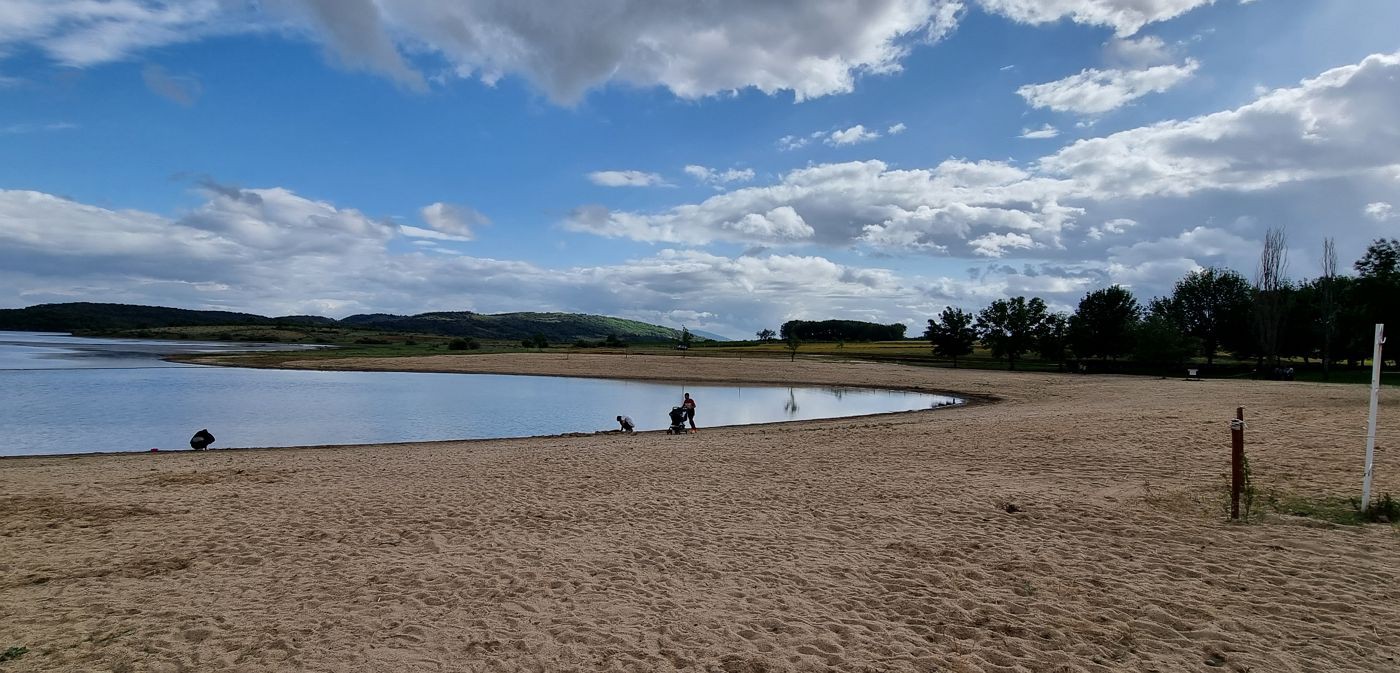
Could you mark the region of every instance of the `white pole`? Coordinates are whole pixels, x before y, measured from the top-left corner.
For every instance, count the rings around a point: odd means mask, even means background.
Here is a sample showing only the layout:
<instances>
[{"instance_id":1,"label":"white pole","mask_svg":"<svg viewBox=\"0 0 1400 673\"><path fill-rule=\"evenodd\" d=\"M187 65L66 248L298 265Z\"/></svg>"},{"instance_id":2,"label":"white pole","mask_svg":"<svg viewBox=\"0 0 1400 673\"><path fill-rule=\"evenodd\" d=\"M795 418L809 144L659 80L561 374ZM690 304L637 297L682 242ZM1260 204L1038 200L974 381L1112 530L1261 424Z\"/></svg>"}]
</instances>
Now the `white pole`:
<instances>
[{"instance_id":1,"label":"white pole","mask_svg":"<svg viewBox=\"0 0 1400 673\"><path fill-rule=\"evenodd\" d=\"M1382 359L1382 347L1384 343L1384 324L1376 324L1373 360L1373 373L1370 397L1365 466L1361 507L1362 512L1368 511L1373 474L1373 466L1381 369Z\"/></svg>"}]
</instances>

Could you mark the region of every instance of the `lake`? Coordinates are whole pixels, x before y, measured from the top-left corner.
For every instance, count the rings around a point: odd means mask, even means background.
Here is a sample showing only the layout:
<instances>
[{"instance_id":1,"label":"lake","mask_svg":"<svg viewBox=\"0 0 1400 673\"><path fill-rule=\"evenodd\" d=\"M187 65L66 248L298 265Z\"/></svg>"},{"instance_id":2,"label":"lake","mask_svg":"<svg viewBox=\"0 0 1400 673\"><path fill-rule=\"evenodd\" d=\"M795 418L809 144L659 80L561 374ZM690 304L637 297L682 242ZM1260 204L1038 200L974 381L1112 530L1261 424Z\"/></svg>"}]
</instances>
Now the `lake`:
<instances>
[{"instance_id":1,"label":"lake","mask_svg":"<svg viewBox=\"0 0 1400 673\"><path fill-rule=\"evenodd\" d=\"M630 415L641 431L666 429L668 412L686 391L699 402L695 421L700 427L817 419L925 409L962 402L956 398L927 394L853 388L746 386L528 376L380 372L333 372L227 368L170 363L159 359L164 354L287 349L288 345L93 339L41 333L0 332L0 456L183 449L196 429L207 428L217 437L215 448L293 446L516 437L616 429L615 415Z\"/></svg>"}]
</instances>

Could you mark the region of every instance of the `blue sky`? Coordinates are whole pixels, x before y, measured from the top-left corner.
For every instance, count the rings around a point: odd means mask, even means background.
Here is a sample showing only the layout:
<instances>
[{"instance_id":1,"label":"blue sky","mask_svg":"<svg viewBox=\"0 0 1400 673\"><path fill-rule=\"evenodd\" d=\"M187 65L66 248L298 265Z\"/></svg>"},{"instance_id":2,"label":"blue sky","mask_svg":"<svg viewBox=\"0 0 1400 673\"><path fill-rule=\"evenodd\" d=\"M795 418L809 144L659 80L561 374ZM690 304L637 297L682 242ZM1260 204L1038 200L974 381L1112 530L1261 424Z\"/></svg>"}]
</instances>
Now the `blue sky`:
<instances>
[{"instance_id":1,"label":"blue sky","mask_svg":"<svg viewBox=\"0 0 1400 673\"><path fill-rule=\"evenodd\" d=\"M0 11L0 307L84 299L284 313L559 310L605 313L741 337L793 318L845 317L920 325L948 304L974 309L999 296L1034 293L1066 311L1088 290L1120 282L1147 299L1193 268L1224 263L1250 274L1266 226L1286 228L1294 277L1315 275L1323 237L1336 237L1344 267L1376 236L1400 234L1400 107L1400 4L1389 0L962 0L833 0L693 3L614 0L561 7L545 2L113 0L15 0Z\"/></svg>"}]
</instances>

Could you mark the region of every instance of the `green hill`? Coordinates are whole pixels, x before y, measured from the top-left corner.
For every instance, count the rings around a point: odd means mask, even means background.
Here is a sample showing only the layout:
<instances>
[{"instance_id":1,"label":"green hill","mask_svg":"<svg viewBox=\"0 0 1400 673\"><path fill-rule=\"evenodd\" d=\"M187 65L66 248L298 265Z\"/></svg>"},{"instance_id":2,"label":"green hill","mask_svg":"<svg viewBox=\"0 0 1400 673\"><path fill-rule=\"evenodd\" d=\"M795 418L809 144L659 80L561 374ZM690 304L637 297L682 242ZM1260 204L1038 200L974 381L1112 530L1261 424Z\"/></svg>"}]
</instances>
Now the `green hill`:
<instances>
[{"instance_id":1,"label":"green hill","mask_svg":"<svg viewBox=\"0 0 1400 673\"><path fill-rule=\"evenodd\" d=\"M243 313L216 311L201 311L162 307L120 304L78 302L80 303L44 304L21 309L0 309L0 330L55 331L113 331L159 327L227 325L273 325L275 321L267 317Z\"/></svg>"},{"instance_id":2,"label":"green hill","mask_svg":"<svg viewBox=\"0 0 1400 673\"><path fill-rule=\"evenodd\" d=\"M631 320L587 314L521 312L517 313L483 314L468 312L433 312L409 316L378 314L352 315L339 321L342 326L357 326L389 331L425 333L488 339L520 339L536 334L542 334L551 341L598 340L613 334L620 339L632 341L654 341L680 339L679 330Z\"/></svg>"},{"instance_id":3,"label":"green hill","mask_svg":"<svg viewBox=\"0 0 1400 673\"><path fill-rule=\"evenodd\" d=\"M199 311L175 308L101 303L41 304L23 309L0 309L0 330L57 331L110 334L122 331L180 327L218 326L311 326L505 340L520 340L540 333L552 342L569 342L577 340L602 340L611 334L626 342L679 340L679 330L632 320L589 314L523 312L519 313L485 314L470 312L434 312L408 316L388 314L357 314L339 320L318 316L288 316L273 318L253 314L217 311Z\"/></svg>"}]
</instances>

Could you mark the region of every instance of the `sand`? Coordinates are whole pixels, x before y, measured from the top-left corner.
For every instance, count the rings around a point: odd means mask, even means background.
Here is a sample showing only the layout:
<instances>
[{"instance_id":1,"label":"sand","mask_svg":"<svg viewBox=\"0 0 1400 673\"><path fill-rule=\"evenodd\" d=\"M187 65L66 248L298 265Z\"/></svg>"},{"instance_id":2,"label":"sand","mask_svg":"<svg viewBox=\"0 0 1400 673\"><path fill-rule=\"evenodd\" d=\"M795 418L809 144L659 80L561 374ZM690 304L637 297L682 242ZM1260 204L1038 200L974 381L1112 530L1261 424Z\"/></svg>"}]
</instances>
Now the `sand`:
<instances>
[{"instance_id":1,"label":"sand","mask_svg":"<svg viewBox=\"0 0 1400 673\"><path fill-rule=\"evenodd\" d=\"M1359 386L1004 373L833 362L686 358L690 381L751 381L881 385L967 393L985 401L963 408L836 420L724 428L678 437L655 433L369 446L0 460L0 648L29 648L0 671L1034 671L1400 671L1400 532L1393 526L1342 527L1277 515L1245 526L1222 521L1230 419L1237 404L1246 406L1248 451L1258 488L1296 494L1355 495L1360 487L1366 388ZM669 378L677 358L542 354L351 362L342 366ZM1400 492L1400 458L1391 439L1378 453L1377 492ZM1400 412L1393 392L1381 412L1393 439Z\"/></svg>"}]
</instances>

